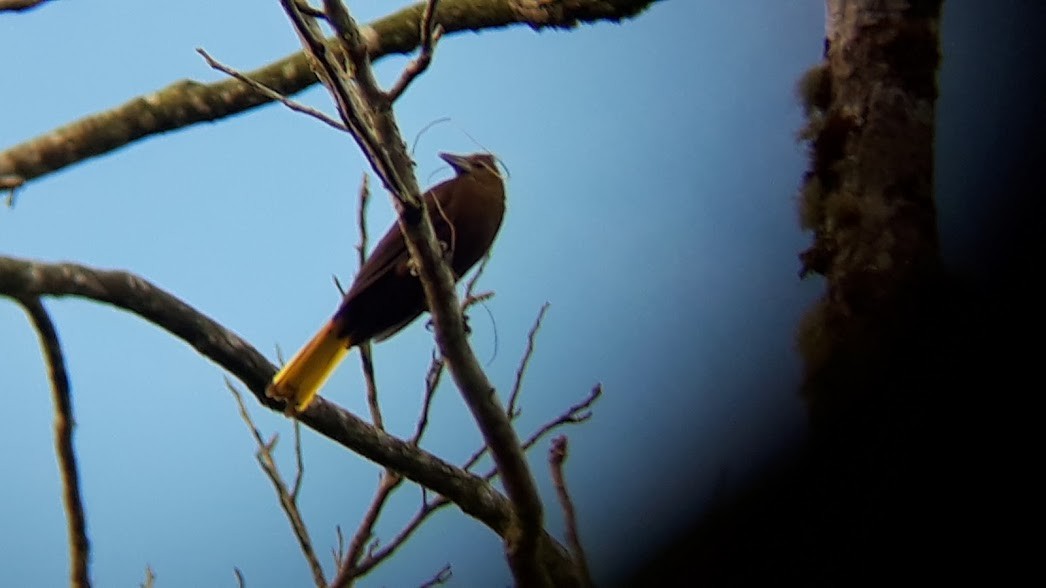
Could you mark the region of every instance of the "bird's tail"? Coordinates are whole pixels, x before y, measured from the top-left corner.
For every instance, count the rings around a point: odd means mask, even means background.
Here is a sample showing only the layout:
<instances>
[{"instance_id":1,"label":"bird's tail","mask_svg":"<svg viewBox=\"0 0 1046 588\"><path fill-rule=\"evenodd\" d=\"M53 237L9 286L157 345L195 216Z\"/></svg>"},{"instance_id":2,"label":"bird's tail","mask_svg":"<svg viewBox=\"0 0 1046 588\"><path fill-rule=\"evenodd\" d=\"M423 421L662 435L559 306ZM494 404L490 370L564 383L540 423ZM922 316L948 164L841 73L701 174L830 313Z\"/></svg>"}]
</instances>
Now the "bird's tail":
<instances>
[{"instance_id":1,"label":"bird's tail","mask_svg":"<svg viewBox=\"0 0 1046 588\"><path fill-rule=\"evenodd\" d=\"M334 323L330 321L287 362L274 377L265 393L270 397L286 399L288 410L292 407L298 412L304 411L336 367L349 351L352 343L349 339L337 336Z\"/></svg>"}]
</instances>

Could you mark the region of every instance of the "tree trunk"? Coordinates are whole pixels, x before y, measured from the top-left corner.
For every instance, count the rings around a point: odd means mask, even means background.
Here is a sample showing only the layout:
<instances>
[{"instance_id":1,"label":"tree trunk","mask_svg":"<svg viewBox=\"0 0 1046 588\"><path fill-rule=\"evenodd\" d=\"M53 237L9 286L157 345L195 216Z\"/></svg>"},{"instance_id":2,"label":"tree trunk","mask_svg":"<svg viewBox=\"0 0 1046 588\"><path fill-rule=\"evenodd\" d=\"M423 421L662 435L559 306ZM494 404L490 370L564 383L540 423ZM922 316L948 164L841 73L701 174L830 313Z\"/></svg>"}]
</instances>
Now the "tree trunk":
<instances>
[{"instance_id":1,"label":"tree trunk","mask_svg":"<svg viewBox=\"0 0 1046 588\"><path fill-rule=\"evenodd\" d=\"M827 281L825 296L806 316L800 328L799 343L806 365L805 391L814 427L832 427L865 413L869 403L885 407L898 394L906 395L923 367L926 327L933 324L942 282L933 190L933 150L937 68L939 61L938 25L941 1L899 0L829 0L825 63L808 74L802 86L810 121L804 133L811 142L811 167L805 179L801 206L804 224L814 231L814 244L801 255L804 273L821 273Z\"/></svg>"}]
</instances>

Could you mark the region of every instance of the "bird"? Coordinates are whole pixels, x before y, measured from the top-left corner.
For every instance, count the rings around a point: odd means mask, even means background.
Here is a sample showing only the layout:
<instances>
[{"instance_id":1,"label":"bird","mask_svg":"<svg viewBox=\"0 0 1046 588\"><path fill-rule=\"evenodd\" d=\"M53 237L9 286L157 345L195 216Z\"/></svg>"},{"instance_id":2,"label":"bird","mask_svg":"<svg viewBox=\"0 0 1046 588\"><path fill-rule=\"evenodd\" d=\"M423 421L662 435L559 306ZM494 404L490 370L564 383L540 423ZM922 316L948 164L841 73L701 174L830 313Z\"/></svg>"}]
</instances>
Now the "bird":
<instances>
[{"instance_id":1,"label":"bird","mask_svg":"<svg viewBox=\"0 0 1046 588\"><path fill-rule=\"evenodd\" d=\"M275 375L265 391L268 397L285 400L287 414L303 412L351 348L369 341L384 341L406 327L427 310L424 292L398 222L394 223L383 236L362 266L332 317ZM488 253L500 229L506 208L505 186L494 156L488 153L464 155L440 153L439 157L449 164L456 176L430 188L422 198L456 282Z\"/></svg>"}]
</instances>

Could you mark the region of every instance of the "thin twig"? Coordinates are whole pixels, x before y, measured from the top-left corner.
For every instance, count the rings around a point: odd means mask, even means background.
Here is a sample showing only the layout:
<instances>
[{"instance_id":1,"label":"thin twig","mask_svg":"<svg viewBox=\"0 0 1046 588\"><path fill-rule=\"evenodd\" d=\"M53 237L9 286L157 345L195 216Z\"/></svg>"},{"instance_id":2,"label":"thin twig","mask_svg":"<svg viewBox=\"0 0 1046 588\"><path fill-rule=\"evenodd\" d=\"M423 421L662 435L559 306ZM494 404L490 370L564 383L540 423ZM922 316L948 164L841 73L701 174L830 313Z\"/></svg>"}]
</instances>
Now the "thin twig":
<instances>
[{"instance_id":1,"label":"thin twig","mask_svg":"<svg viewBox=\"0 0 1046 588\"><path fill-rule=\"evenodd\" d=\"M421 411L416 423L415 431L409 441L413 446L418 446L429 422L429 415L434 395L444 372L445 364L437 351L434 350L430 364L425 377L425 387Z\"/></svg>"},{"instance_id":2,"label":"thin twig","mask_svg":"<svg viewBox=\"0 0 1046 588\"><path fill-rule=\"evenodd\" d=\"M448 582L453 576L450 564L447 564L442 568L430 579L420 585L420 588L430 588L433 586L442 585Z\"/></svg>"},{"instance_id":3,"label":"thin twig","mask_svg":"<svg viewBox=\"0 0 1046 588\"><path fill-rule=\"evenodd\" d=\"M528 450L543 437L560 426L571 424L578 424L587 421L592 415L591 406L603 393L601 384L596 384L586 398L568 408L556 418L544 424L522 443L523 450ZM488 450L485 446L476 451L461 467L469 472ZM495 469L482 476L486 479L492 479L498 471Z\"/></svg>"},{"instance_id":4,"label":"thin twig","mask_svg":"<svg viewBox=\"0 0 1046 588\"><path fill-rule=\"evenodd\" d=\"M517 583L530 586L550 585L549 568L539 563L538 545L543 535L543 506L518 438L496 395L493 386L468 344L465 322L455 292L454 277L438 243L427 208L423 203L411 160L386 94L380 89L370 66L369 51L356 22L340 0L323 0L324 13L345 56L339 56L328 46L315 19L302 13L294 0L280 0L297 33L319 79L328 89L340 115L358 146L401 209L398 220L408 250L415 263L435 329L439 348L501 474L503 486L513 506L513 515L503 537L509 566Z\"/></svg>"},{"instance_id":5,"label":"thin twig","mask_svg":"<svg viewBox=\"0 0 1046 588\"><path fill-rule=\"evenodd\" d=\"M220 71L246 84L269 99L280 102L290 109L310 116L340 131L347 132L347 127L342 123L315 109L287 97L242 73L223 64L214 59L202 48L195 49L212 68Z\"/></svg>"},{"instance_id":6,"label":"thin twig","mask_svg":"<svg viewBox=\"0 0 1046 588\"><path fill-rule=\"evenodd\" d=\"M344 536L340 525L336 525L335 529L337 541L337 547L332 549L332 553L335 566L339 568L345 556L345 549Z\"/></svg>"},{"instance_id":7,"label":"thin twig","mask_svg":"<svg viewBox=\"0 0 1046 588\"><path fill-rule=\"evenodd\" d=\"M403 478L389 469L382 473L378 488L350 543L349 548L344 558L340 561L338 573L330 586L337 588L343 588L351 585L354 579L363 574L357 566L368 540L373 536L374 527L388 499L394 490L401 485Z\"/></svg>"},{"instance_id":8,"label":"thin twig","mask_svg":"<svg viewBox=\"0 0 1046 588\"><path fill-rule=\"evenodd\" d=\"M20 300L38 334L41 346L48 366L55 412L54 426L56 450L63 488L63 500L66 512L70 550L70 581L72 586L90 587L89 570L90 545L86 532L85 514L82 501L77 461L73 441L73 431L75 424L71 399L69 380L62 349L55 326L38 296Z\"/></svg>"},{"instance_id":9,"label":"thin twig","mask_svg":"<svg viewBox=\"0 0 1046 588\"><path fill-rule=\"evenodd\" d=\"M270 480L277 494L282 509L286 515L313 576L314 583L319 588L326 588L327 584L323 571L313 548L311 539L296 502L297 496L287 489L272 454L278 439L275 435L269 443L265 441L246 408L241 395L233 383L226 378L226 386L236 400L241 417L251 432L258 446L256 458L263 471ZM301 469L297 475L301 476Z\"/></svg>"},{"instance_id":10,"label":"thin twig","mask_svg":"<svg viewBox=\"0 0 1046 588\"><path fill-rule=\"evenodd\" d=\"M418 57L410 62L404 70L398 80L386 94L386 98L389 103L394 103L417 77L429 67L436 46L443 33L443 28L439 25L434 23L434 18L439 0L427 0L420 27L421 48Z\"/></svg>"},{"instance_id":11,"label":"thin twig","mask_svg":"<svg viewBox=\"0 0 1046 588\"><path fill-rule=\"evenodd\" d=\"M366 397L372 420L375 427L384 430L383 419L379 403L372 348L369 340L358 345L360 356L361 367L364 377L366 389ZM364 172L358 194L357 221L359 236L359 241L356 247L359 267L362 268L367 259L368 237L368 231L366 219L366 211L370 195L368 175ZM343 290L342 295L346 295Z\"/></svg>"},{"instance_id":12,"label":"thin twig","mask_svg":"<svg viewBox=\"0 0 1046 588\"><path fill-rule=\"evenodd\" d=\"M301 426L300 422L296 418L293 422L296 468L295 478L290 495L293 501L296 503L303 482L304 468L303 454L301 440Z\"/></svg>"},{"instance_id":13,"label":"thin twig","mask_svg":"<svg viewBox=\"0 0 1046 588\"><path fill-rule=\"evenodd\" d=\"M452 503L441 496L429 502L423 495L421 503L411 520L382 548L373 550L364 558L360 561L355 570L356 576L361 576L369 571L392 555L397 549L403 545L406 541L432 513Z\"/></svg>"},{"instance_id":14,"label":"thin twig","mask_svg":"<svg viewBox=\"0 0 1046 588\"><path fill-rule=\"evenodd\" d=\"M234 567L234 574L236 578L238 588L245 588L246 585L245 578L242 572L238 567Z\"/></svg>"},{"instance_id":15,"label":"thin twig","mask_svg":"<svg viewBox=\"0 0 1046 588\"><path fill-rule=\"evenodd\" d=\"M417 421L415 431L409 442L413 445L418 446L429 422L428 417L433 399L445 369L445 363L437 351L434 351L425 378L425 391L423 397L422 408ZM475 304L492 298L495 293L488 291L474 296L473 292L485 270L490 259L490 251L483 256L476 270L466 284L461 306L463 313Z\"/></svg>"},{"instance_id":16,"label":"thin twig","mask_svg":"<svg viewBox=\"0 0 1046 588\"><path fill-rule=\"evenodd\" d=\"M382 414L378 398L378 393L374 367L373 362L373 352L371 343L368 341L358 345L360 355L361 369L364 375L366 390L366 397L373 425L380 430L384 430L384 426Z\"/></svg>"},{"instance_id":17,"label":"thin twig","mask_svg":"<svg viewBox=\"0 0 1046 588\"><path fill-rule=\"evenodd\" d=\"M330 50L314 17L302 13L296 0L280 0L297 33L315 74L328 89L335 101L339 114L350 133L378 176L392 194L398 194L399 178L386 154L375 146L381 143L375 135L375 131L360 114L360 84L350 85L348 72L342 67L343 60L330 56ZM343 23L339 16L348 14L339 2L324 1L326 19L334 28L344 42ZM358 55L350 55L352 62L368 61L365 48L362 58ZM352 22L351 30L356 30L358 42L358 31Z\"/></svg>"},{"instance_id":18,"label":"thin twig","mask_svg":"<svg viewBox=\"0 0 1046 588\"><path fill-rule=\"evenodd\" d=\"M428 517L452 503L445 496L439 496L431 500L428 499L425 487L421 487L422 493L421 504L409 522L381 549L373 551L356 566L355 572L357 577L361 576L393 554L401 545L405 543ZM590 407L602 393L601 385L597 384L585 399L569 408L556 418L546 423L531 435L523 445L528 450L547 435L563 426L581 423L591 417ZM469 459L463 469L470 470L486 451L485 446ZM480 477L488 482L498 477L498 469L492 468Z\"/></svg>"},{"instance_id":19,"label":"thin twig","mask_svg":"<svg viewBox=\"0 0 1046 588\"><path fill-rule=\"evenodd\" d=\"M90 114L0 151L0 175L14 174L28 181L152 136L231 116L269 103L271 99L236 78L229 78L208 84L187 80L180 80L106 110ZM636 16L657 0L576 0L539 5L533 1L508 3L504 0L443 0L439 20L447 35L500 29L507 26L525 25L534 29L575 27L580 22L617 21ZM375 61L388 55L409 53L419 47L422 10L415 3L368 24L367 48L370 58ZM297 94L316 83L317 77L310 68L307 56L300 51L250 71L247 75L286 96Z\"/></svg>"},{"instance_id":20,"label":"thin twig","mask_svg":"<svg viewBox=\"0 0 1046 588\"><path fill-rule=\"evenodd\" d=\"M584 586L594 586L592 580L583 547L580 541L575 509L571 498L567 489L563 469L568 453L568 443L565 434L553 439L549 455L549 463L552 480L562 509L564 513L567 542L570 549L581 580Z\"/></svg>"},{"instance_id":21,"label":"thin twig","mask_svg":"<svg viewBox=\"0 0 1046 588\"><path fill-rule=\"evenodd\" d=\"M462 300L462 305L463 309L467 309L475 305L492 299L496 294L492 291L485 291L478 294L465 296Z\"/></svg>"},{"instance_id":22,"label":"thin twig","mask_svg":"<svg viewBox=\"0 0 1046 588\"><path fill-rule=\"evenodd\" d=\"M285 405L264 395L277 368L250 343L177 297L138 275L126 271L103 270L73 263L48 263L0 255L0 295L16 299L38 296L77 297L92 300L127 311L167 331L244 383L260 405L281 413ZM502 537L508 534L512 518L512 505L506 497L469 473L422 449L377 429L343 408L318 396L307 410L297 417L303 424L362 457L401 473L407 478L451 500L465 513L480 521ZM573 573L566 552L547 533L543 533L541 554L559 582L569 586Z\"/></svg>"},{"instance_id":23,"label":"thin twig","mask_svg":"<svg viewBox=\"0 0 1046 588\"><path fill-rule=\"evenodd\" d=\"M145 578L144 582L140 583L140 588L153 588L155 583L156 577L155 573L151 566L147 564L145 571Z\"/></svg>"},{"instance_id":24,"label":"thin twig","mask_svg":"<svg viewBox=\"0 0 1046 588\"><path fill-rule=\"evenodd\" d=\"M587 397L580 402L570 407L565 411L556 419L547 423L537 430L522 444L525 450L531 447L545 435L556 428L568 424L577 424L582 423L590 419L593 413L590 409L591 405L601 396L603 392L602 385L597 383L592 389Z\"/></svg>"},{"instance_id":25,"label":"thin twig","mask_svg":"<svg viewBox=\"0 0 1046 588\"><path fill-rule=\"evenodd\" d=\"M370 199L369 176L364 172L358 193L357 218L357 223L359 235L359 241L356 246L359 267L362 268L367 259L368 237L368 227L366 219L366 212Z\"/></svg>"},{"instance_id":26,"label":"thin twig","mask_svg":"<svg viewBox=\"0 0 1046 588\"><path fill-rule=\"evenodd\" d=\"M517 369L514 382L506 409L506 413L511 420L518 416L517 402L518 396L521 390L522 381L534 350L536 336L541 326L550 304L547 300L542 306L527 336L527 344L519 365Z\"/></svg>"}]
</instances>

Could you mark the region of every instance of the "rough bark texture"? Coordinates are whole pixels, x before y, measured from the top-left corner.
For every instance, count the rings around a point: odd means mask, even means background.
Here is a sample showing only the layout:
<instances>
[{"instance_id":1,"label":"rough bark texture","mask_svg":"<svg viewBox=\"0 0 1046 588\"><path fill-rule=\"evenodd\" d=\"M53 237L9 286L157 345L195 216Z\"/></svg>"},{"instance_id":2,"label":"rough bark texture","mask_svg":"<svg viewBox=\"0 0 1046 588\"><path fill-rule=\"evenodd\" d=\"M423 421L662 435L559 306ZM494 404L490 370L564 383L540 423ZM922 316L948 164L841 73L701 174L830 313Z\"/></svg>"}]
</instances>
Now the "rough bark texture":
<instances>
[{"instance_id":1,"label":"rough bark texture","mask_svg":"<svg viewBox=\"0 0 1046 588\"><path fill-rule=\"evenodd\" d=\"M877 402L907 386L906 375L926 356L920 348L928 321L932 324L941 273L933 188L933 147L940 1L869 0L829 3L829 14L838 18L827 27L826 64L810 72L802 87L811 122L805 132L811 143L812 162L803 188L802 219L815 235L814 245L802 254L803 273L821 273L827 281L825 297L805 318L799 336L806 367L805 391L815 423L832 422L870 397Z\"/></svg>"},{"instance_id":2,"label":"rough bark texture","mask_svg":"<svg viewBox=\"0 0 1046 588\"><path fill-rule=\"evenodd\" d=\"M925 545L941 542L949 517L943 497L950 483L943 457L949 453L948 407L954 403L954 391L942 378L953 340L947 333L954 325L956 296L946 285L939 247L934 196L934 135L941 0L829 0L825 62L805 78L802 89L810 122L804 133L811 143L811 164L802 193L802 222L814 232L814 244L802 254L803 272L823 275L826 288L823 297L805 316L797 334L806 369L803 390L809 410L813 442L804 467L810 486L797 495L808 515L797 527L811 546L810 570L823 575L824 586L884 579L899 570L930 567Z\"/></svg>"},{"instance_id":3,"label":"rough bark texture","mask_svg":"<svg viewBox=\"0 0 1046 588\"><path fill-rule=\"evenodd\" d=\"M226 79L211 85L185 79L155 92L135 98L115 108L87 116L0 152L0 174L23 183L92 157L104 154L146 137L199 123L217 120L271 102L268 98L237 79ZM465 31L478 31L524 24L534 29L574 27L583 22L619 21L636 15L658 0L444 0L439 6L436 19L448 35ZM420 22L425 3L419 3L373 22L365 30L369 56L374 62L386 55L407 53L416 49L420 41ZM246 73L251 78L286 96L294 95L317 82L302 51Z\"/></svg>"},{"instance_id":4,"label":"rough bark texture","mask_svg":"<svg viewBox=\"0 0 1046 588\"><path fill-rule=\"evenodd\" d=\"M77 296L109 304L134 313L180 338L243 382L261 403L273 410L282 411L283 403L267 397L263 392L276 370L256 349L237 335L176 297L138 276L126 272L98 270L75 264L46 264L0 255L0 295L20 300L45 296ZM514 515L511 502L476 475L466 472L411 444L379 430L338 406L319 396L299 418L303 424L364 457L391 469L453 501L464 512L481 521L499 535L510 534ZM558 585L570 586L578 584L568 553L547 533L541 532L538 538L538 557Z\"/></svg>"}]
</instances>

